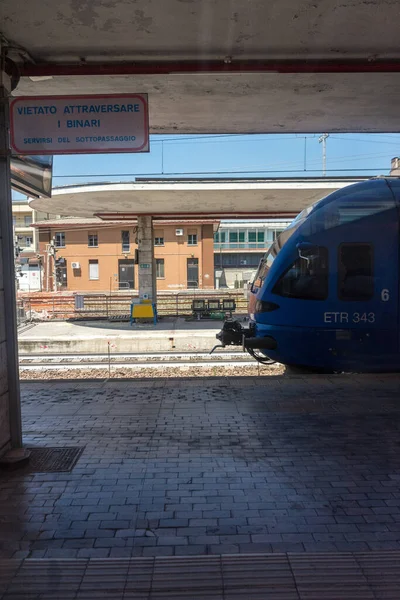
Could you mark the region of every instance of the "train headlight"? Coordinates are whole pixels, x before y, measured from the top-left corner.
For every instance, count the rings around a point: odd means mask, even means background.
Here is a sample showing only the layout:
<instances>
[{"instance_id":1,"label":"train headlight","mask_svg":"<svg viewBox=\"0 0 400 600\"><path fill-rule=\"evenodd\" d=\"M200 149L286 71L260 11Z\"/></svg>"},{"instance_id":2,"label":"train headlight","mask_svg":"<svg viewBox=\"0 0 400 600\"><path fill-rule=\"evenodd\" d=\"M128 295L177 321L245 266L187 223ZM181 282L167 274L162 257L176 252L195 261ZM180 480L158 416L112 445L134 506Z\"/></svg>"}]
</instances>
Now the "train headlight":
<instances>
[{"instance_id":1,"label":"train headlight","mask_svg":"<svg viewBox=\"0 0 400 600\"><path fill-rule=\"evenodd\" d=\"M257 300L255 307L255 313L260 313L271 312L279 308L279 304L278 306L277 304L272 302L266 301Z\"/></svg>"}]
</instances>

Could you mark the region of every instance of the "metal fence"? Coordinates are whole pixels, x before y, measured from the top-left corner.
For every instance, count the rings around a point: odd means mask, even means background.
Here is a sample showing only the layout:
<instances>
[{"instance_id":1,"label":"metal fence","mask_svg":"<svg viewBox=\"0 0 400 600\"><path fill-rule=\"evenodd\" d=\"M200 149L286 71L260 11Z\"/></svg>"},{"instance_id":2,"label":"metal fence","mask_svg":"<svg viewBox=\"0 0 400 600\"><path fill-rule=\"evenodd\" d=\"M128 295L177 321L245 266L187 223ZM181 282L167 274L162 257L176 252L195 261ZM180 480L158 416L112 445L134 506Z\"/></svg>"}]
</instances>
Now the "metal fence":
<instances>
[{"instance_id":1,"label":"metal fence","mask_svg":"<svg viewBox=\"0 0 400 600\"><path fill-rule=\"evenodd\" d=\"M132 299L139 299L137 294L120 293L110 294L69 294L65 293L57 294L37 294L20 298L18 302L21 308L20 310L25 319L38 321L57 319L63 320L72 319L103 318L107 319L129 317ZM236 304L236 313L244 315L247 311L247 299L243 290L203 290L198 289L193 290L174 292L158 292L157 297L157 311L159 316L184 317L192 315L192 304L194 299L234 299Z\"/></svg>"}]
</instances>

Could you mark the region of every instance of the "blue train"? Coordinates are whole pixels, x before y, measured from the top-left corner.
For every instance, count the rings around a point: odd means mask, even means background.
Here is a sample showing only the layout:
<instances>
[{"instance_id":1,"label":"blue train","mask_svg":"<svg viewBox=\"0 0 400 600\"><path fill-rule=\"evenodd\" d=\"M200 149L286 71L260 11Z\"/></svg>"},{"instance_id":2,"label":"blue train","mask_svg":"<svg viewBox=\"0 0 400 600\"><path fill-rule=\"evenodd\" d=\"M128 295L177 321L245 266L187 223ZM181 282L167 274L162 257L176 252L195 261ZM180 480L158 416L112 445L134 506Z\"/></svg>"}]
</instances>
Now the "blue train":
<instances>
[{"instance_id":1,"label":"blue train","mask_svg":"<svg viewBox=\"0 0 400 600\"><path fill-rule=\"evenodd\" d=\"M227 320L217 337L223 346L240 344L255 358L261 362L277 361L284 364L320 371L394 371L400 369L399 286L399 232L400 180L393 178L377 178L349 186L333 193L301 212L272 245L262 260L251 288L249 307L249 328L244 328L240 322Z\"/></svg>"}]
</instances>

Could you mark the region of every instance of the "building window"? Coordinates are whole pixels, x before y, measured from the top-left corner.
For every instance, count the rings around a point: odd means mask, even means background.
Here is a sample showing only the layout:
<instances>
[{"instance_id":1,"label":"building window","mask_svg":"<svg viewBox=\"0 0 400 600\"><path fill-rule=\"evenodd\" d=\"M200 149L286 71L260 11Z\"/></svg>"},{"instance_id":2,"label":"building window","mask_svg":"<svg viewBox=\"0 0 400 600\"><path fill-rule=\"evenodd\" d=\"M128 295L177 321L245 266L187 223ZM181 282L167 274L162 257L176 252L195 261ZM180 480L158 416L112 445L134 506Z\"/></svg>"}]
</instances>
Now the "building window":
<instances>
[{"instance_id":1,"label":"building window","mask_svg":"<svg viewBox=\"0 0 400 600\"><path fill-rule=\"evenodd\" d=\"M130 235L129 231L123 231L121 232L122 240L122 253L129 253L130 251Z\"/></svg>"},{"instance_id":2,"label":"building window","mask_svg":"<svg viewBox=\"0 0 400 600\"><path fill-rule=\"evenodd\" d=\"M261 253L215 253L214 255L215 267L226 268L238 268L236 267L254 268L258 267L259 264L264 255Z\"/></svg>"},{"instance_id":3,"label":"building window","mask_svg":"<svg viewBox=\"0 0 400 600\"><path fill-rule=\"evenodd\" d=\"M164 239L163 235L157 235L154 239L154 245L157 246L164 246Z\"/></svg>"},{"instance_id":4,"label":"building window","mask_svg":"<svg viewBox=\"0 0 400 600\"><path fill-rule=\"evenodd\" d=\"M28 236L24 239L26 240L25 242L25 246L27 247L31 247L33 243L33 238L30 236Z\"/></svg>"},{"instance_id":5,"label":"building window","mask_svg":"<svg viewBox=\"0 0 400 600\"><path fill-rule=\"evenodd\" d=\"M239 256L238 254L223 254L222 257L222 265L225 266L237 266L238 262Z\"/></svg>"},{"instance_id":6,"label":"building window","mask_svg":"<svg viewBox=\"0 0 400 600\"><path fill-rule=\"evenodd\" d=\"M56 232L54 237L54 241L55 247L62 248L60 247L65 247L65 232Z\"/></svg>"},{"instance_id":7,"label":"building window","mask_svg":"<svg viewBox=\"0 0 400 600\"><path fill-rule=\"evenodd\" d=\"M249 231L247 235L248 235L248 239L250 244L255 244L257 240L257 232L253 231Z\"/></svg>"},{"instance_id":8,"label":"building window","mask_svg":"<svg viewBox=\"0 0 400 600\"><path fill-rule=\"evenodd\" d=\"M32 215L27 215L29 216L24 216L24 220L25 226L30 226L32 223Z\"/></svg>"},{"instance_id":9,"label":"building window","mask_svg":"<svg viewBox=\"0 0 400 600\"><path fill-rule=\"evenodd\" d=\"M13 227L15 227L17 223L17 220L16 216L14 216L12 217L13 223Z\"/></svg>"},{"instance_id":10,"label":"building window","mask_svg":"<svg viewBox=\"0 0 400 600\"><path fill-rule=\"evenodd\" d=\"M252 268L257 267L258 267L259 264L261 259L263 258L263 254L255 253L240 253L239 256L239 266L252 267Z\"/></svg>"},{"instance_id":11,"label":"building window","mask_svg":"<svg viewBox=\"0 0 400 600\"><path fill-rule=\"evenodd\" d=\"M99 265L98 260L89 260L89 280L98 280L99 278Z\"/></svg>"},{"instance_id":12,"label":"building window","mask_svg":"<svg viewBox=\"0 0 400 600\"><path fill-rule=\"evenodd\" d=\"M224 246L226 239L226 235L225 231L220 230L214 234L214 247L218 249L219 248L220 249L226 247Z\"/></svg>"},{"instance_id":13,"label":"building window","mask_svg":"<svg viewBox=\"0 0 400 600\"><path fill-rule=\"evenodd\" d=\"M258 230L257 233L257 242L260 243L264 243L264 231L262 230Z\"/></svg>"},{"instance_id":14,"label":"building window","mask_svg":"<svg viewBox=\"0 0 400 600\"><path fill-rule=\"evenodd\" d=\"M91 247L98 247L98 234L96 233L89 233L88 236L88 246Z\"/></svg>"},{"instance_id":15,"label":"building window","mask_svg":"<svg viewBox=\"0 0 400 600\"><path fill-rule=\"evenodd\" d=\"M238 241L238 232L236 231L229 231L229 243L232 244L236 244Z\"/></svg>"},{"instance_id":16,"label":"building window","mask_svg":"<svg viewBox=\"0 0 400 600\"><path fill-rule=\"evenodd\" d=\"M156 259L156 277L159 278L164 278L165 276L165 263L164 259Z\"/></svg>"},{"instance_id":17,"label":"building window","mask_svg":"<svg viewBox=\"0 0 400 600\"><path fill-rule=\"evenodd\" d=\"M188 234L188 245L192 246L197 245L197 233L190 233L192 234Z\"/></svg>"},{"instance_id":18,"label":"building window","mask_svg":"<svg viewBox=\"0 0 400 600\"><path fill-rule=\"evenodd\" d=\"M339 245L338 266L338 291L339 299L345 301L364 301L372 299L374 292L373 261L373 250L371 244L349 243Z\"/></svg>"}]
</instances>

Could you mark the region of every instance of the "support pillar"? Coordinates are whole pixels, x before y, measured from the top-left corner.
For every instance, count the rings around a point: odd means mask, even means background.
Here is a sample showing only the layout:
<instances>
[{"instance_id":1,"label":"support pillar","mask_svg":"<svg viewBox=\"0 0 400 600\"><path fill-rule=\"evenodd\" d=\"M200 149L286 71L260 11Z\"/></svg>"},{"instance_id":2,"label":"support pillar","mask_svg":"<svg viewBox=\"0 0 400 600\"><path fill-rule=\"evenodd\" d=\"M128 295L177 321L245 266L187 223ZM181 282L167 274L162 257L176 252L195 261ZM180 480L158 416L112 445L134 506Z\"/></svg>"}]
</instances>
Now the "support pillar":
<instances>
[{"instance_id":1,"label":"support pillar","mask_svg":"<svg viewBox=\"0 0 400 600\"><path fill-rule=\"evenodd\" d=\"M21 423L17 341L15 276L14 265L14 250L10 172L9 123L9 106L10 82L8 75L4 72L0 62L0 456L4 455L8 450L22 447L22 430Z\"/></svg>"},{"instance_id":2,"label":"support pillar","mask_svg":"<svg viewBox=\"0 0 400 600\"><path fill-rule=\"evenodd\" d=\"M151 216L138 216L138 247L139 265L138 269L139 287L139 296L141 300L147 296L153 303L157 302L155 265L154 252L154 242L153 221Z\"/></svg>"}]
</instances>

